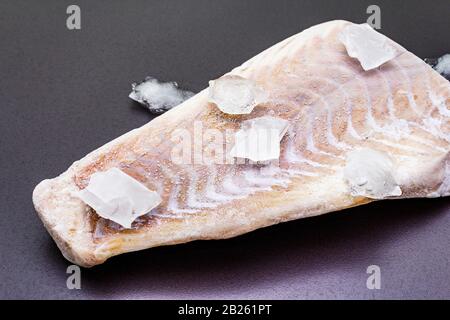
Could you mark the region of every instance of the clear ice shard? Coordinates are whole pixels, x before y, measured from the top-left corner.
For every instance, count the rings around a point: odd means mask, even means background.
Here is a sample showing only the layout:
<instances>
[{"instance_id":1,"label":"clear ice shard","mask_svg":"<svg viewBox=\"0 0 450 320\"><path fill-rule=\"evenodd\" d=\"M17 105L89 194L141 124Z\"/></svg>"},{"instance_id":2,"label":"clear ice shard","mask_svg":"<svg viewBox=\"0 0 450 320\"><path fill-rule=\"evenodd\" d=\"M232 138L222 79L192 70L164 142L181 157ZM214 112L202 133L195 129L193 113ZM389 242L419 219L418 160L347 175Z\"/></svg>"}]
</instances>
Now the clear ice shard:
<instances>
[{"instance_id":1,"label":"clear ice shard","mask_svg":"<svg viewBox=\"0 0 450 320\"><path fill-rule=\"evenodd\" d=\"M383 199L389 197L402 196L402 192L395 178L395 167L390 157L386 153L368 148L362 148L350 151L347 155L346 164L344 171L344 177L350 190L351 196L361 196L373 199Z\"/></svg>"},{"instance_id":2,"label":"clear ice shard","mask_svg":"<svg viewBox=\"0 0 450 320\"><path fill-rule=\"evenodd\" d=\"M106 171L94 173L91 177L88 186L79 192L78 197L84 202L96 211L98 215L104 218L115 222L126 228L130 228L133 221L140 216L147 214L154 208L160 204L161 199L157 192L148 189L138 181L116 168L112 168Z\"/></svg>"},{"instance_id":3,"label":"clear ice shard","mask_svg":"<svg viewBox=\"0 0 450 320\"><path fill-rule=\"evenodd\" d=\"M248 159L255 162L260 162L274 160L278 159L280 155L280 142L285 134L289 126L289 122L286 120L269 116L265 116L259 118L251 119L243 122L240 130L236 134L235 138L236 142L230 152L231 156L238 158Z\"/></svg>"},{"instance_id":4,"label":"clear ice shard","mask_svg":"<svg viewBox=\"0 0 450 320\"><path fill-rule=\"evenodd\" d=\"M252 81L242 77L234 75L226 75L218 79L209 82L209 102L214 104L223 112L227 114L237 115L242 114L250 114L256 105L260 104L264 99L264 94L262 89L257 84Z\"/></svg>"},{"instance_id":5,"label":"clear ice shard","mask_svg":"<svg viewBox=\"0 0 450 320\"><path fill-rule=\"evenodd\" d=\"M367 24L353 25L354 24L348 26L340 33L339 38L341 42L345 45L347 52L350 57L358 59L365 72L374 69L395 58L398 54L395 48L389 43L389 39L376 31Z\"/></svg>"}]
</instances>

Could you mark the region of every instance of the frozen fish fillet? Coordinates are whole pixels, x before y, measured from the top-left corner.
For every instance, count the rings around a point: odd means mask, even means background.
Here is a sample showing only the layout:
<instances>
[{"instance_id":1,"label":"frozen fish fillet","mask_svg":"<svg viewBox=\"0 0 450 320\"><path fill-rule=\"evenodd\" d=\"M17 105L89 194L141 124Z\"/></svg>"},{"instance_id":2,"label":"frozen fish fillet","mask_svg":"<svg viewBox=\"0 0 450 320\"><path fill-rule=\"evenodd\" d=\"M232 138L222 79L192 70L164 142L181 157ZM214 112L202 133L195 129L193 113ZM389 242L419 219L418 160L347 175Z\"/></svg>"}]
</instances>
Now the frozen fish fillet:
<instances>
[{"instance_id":1,"label":"frozen fish fillet","mask_svg":"<svg viewBox=\"0 0 450 320\"><path fill-rule=\"evenodd\" d=\"M33 201L40 218L68 260L87 267L103 263L108 258L126 252L202 239L220 239L232 237L263 227L290 220L313 216L364 204L376 199L448 196L450 191L449 133L450 129L450 83L420 59L391 40L391 44L400 54L375 70L364 71L357 59L349 57L344 46L339 40L339 34L351 22L333 21L312 27L273 46L228 73L253 81L266 92L267 99L247 115L231 116L221 112L214 104L209 103L206 89L153 121L114 140L76 162L64 173L53 179L42 181L34 190ZM271 116L289 121L289 128L281 142L280 160L277 164L197 164L173 163L171 153L175 143L171 138L175 129L184 129L192 134L196 122L201 122L203 131L211 128L221 131L228 129L237 130L243 121L264 116ZM87 184L92 173L118 168L161 196L163 202L148 214L137 219L131 229L125 229L99 216L76 196ZM210 142L219 148L226 143L219 140Z\"/></svg>"}]
</instances>

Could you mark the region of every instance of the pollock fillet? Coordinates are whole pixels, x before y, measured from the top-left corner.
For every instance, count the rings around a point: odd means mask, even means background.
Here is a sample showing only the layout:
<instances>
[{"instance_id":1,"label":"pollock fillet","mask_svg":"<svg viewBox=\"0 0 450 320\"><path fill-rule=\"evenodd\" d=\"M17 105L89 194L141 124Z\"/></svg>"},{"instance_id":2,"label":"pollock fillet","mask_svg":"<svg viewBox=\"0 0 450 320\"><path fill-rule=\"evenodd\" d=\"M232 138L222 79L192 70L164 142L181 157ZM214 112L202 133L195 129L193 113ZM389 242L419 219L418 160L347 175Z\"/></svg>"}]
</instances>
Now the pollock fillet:
<instances>
[{"instance_id":1,"label":"pollock fillet","mask_svg":"<svg viewBox=\"0 0 450 320\"><path fill-rule=\"evenodd\" d=\"M339 40L339 33L351 22L333 21L312 27L273 46L228 73L252 80L265 91L268 98L248 115L232 116L222 113L216 106L208 102L208 91L204 90L180 105L145 125L114 140L76 162L65 172L56 178L42 181L34 190L33 201L40 218L66 258L79 265L88 267L103 263L107 258L123 253L157 246L174 244L203 239L222 239L236 236L264 227L286 221L318 215L368 203L375 199L353 193L345 176L349 152L366 149L388 156L394 165L394 174L401 192L390 198L436 197L450 195L449 133L450 129L450 83L420 59L392 41L392 45L401 53L396 58L374 70L364 72L358 60L349 57L344 46ZM170 158L175 143L171 136L175 129L194 130L194 123L201 122L203 132L212 127L219 130L238 129L242 121L267 115L288 120L291 126L281 142L281 155L278 165L175 163ZM87 185L92 173L118 168L161 195L162 203L146 215L138 218L130 230L100 217L77 197L77 193ZM226 141L205 141L204 150L212 146L207 143L225 145ZM373 161L375 166L384 160Z\"/></svg>"}]
</instances>

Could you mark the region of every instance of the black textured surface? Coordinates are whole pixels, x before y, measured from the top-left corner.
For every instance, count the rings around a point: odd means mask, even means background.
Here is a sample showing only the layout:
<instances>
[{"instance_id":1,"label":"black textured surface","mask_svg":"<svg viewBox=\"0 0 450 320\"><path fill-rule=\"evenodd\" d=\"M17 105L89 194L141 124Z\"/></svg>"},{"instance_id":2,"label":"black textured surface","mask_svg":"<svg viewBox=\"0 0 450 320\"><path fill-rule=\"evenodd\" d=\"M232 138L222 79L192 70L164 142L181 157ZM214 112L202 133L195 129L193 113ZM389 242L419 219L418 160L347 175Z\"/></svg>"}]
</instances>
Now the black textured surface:
<instances>
[{"instance_id":1,"label":"black textured surface","mask_svg":"<svg viewBox=\"0 0 450 320\"><path fill-rule=\"evenodd\" d=\"M151 120L151 114L128 99L131 83L150 75L162 80L175 80L187 89L198 91L207 86L207 81L215 78L269 46L314 24L338 18L361 22L366 20L366 8L373 1L224 1L80 1L2 1L0 5L0 210L0 298L354 298L450 298L450 209L447 199L387 201L324 216L282 224L229 240L191 243L172 247L162 247L117 257L100 266L82 272L82 290L66 289L66 269L68 265L36 216L31 200L31 191L40 180L58 175L74 161L112 139ZM421 57L434 57L450 51L448 38L450 1L377 1L381 7L383 32ZM82 30L70 31L66 28L66 7L75 3L82 8ZM373 264L381 266L382 290L366 289L366 267Z\"/></svg>"}]
</instances>

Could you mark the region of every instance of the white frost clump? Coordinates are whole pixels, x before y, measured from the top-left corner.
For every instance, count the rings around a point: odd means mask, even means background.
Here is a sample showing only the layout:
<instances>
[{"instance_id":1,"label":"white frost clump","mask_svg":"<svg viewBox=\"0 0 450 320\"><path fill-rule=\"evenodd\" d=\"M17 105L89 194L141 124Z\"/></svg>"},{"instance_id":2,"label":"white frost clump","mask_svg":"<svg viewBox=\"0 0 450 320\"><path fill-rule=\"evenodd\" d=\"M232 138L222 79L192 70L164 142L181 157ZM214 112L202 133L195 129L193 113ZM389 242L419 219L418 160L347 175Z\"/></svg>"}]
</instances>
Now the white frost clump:
<instances>
[{"instance_id":1,"label":"white frost clump","mask_svg":"<svg viewBox=\"0 0 450 320\"><path fill-rule=\"evenodd\" d=\"M365 148L355 150L348 153L346 163L344 170L344 177L349 187L352 196L361 196L373 199L383 199L387 197L400 196L402 192L394 176L394 166L390 158L386 153L371 149Z\"/></svg>"},{"instance_id":2,"label":"white frost clump","mask_svg":"<svg viewBox=\"0 0 450 320\"><path fill-rule=\"evenodd\" d=\"M222 112L233 115L248 114L252 112L253 108L264 100L264 95L262 90L252 81L236 75L227 75L215 80L209 82L209 102L214 103Z\"/></svg>"},{"instance_id":3,"label":"white frost clump","mask_svg":"<svg viewBox=\"0 0 450 320\"><path fill-rule=\"evenodd\" d=\"M148 189L138 181L116 168L113 168L106 171L94 173L91 177L88 186L79 192L78 196L81 200L94 209L99 216L113 221L126 228L130 228L133 221L140 216L147 214L154 208L160 204L162 200L157 192Z\"/></svg>"},{"instance_id":4,"label":"white frost clump","mask_svg":"<svg viewBox=\"0 0 450 320\"><path fill-rule=\"evenodd\" d=\"M176 82L161 82L156 79L148 76L143 82L137 84L135 83L132 84L132 91L129 96L132 99L144 105L153 113L162 113L180 104L194 95L194 93L180 89Z\"/></svg>"},{"instance_id":5,"label":"white frost clump","mask_svg":"<svg viewBox=\"0 0 450 320\"><path fill-rule=\"evenodd\" d=\"M389 42L388 38L376 31L366 23L359 25L353 24L346 27L339 35L340 41L345 45L347 52L350 57L358 59L365 72L376 68L391 60L397 56L397 53L395 49Z\"/></svg>"},{"instance_id":6,"label":"white frost clump","mask_svg":"<svg viewBox=\"0 0 450 320\"><path fill-rule=\"evenodd\" d=\"M450 54L445 54L445 55L439 58L437 63L434 69L441 74L446 76L450 76Z\"/></svg>"}]
</instances>

